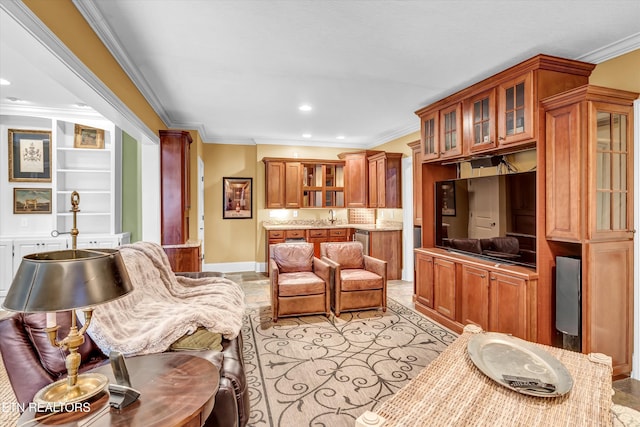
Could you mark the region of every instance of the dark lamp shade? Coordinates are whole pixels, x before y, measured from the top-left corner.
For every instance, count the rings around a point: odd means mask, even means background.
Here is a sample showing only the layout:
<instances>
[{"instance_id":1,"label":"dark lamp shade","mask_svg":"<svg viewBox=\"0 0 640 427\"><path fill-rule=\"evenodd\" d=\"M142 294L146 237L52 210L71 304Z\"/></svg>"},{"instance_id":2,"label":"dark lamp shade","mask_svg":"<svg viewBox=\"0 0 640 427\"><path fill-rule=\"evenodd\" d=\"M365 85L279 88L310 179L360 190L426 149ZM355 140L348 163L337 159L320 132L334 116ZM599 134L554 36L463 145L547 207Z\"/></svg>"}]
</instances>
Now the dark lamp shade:
<instances>
[{"instance_id":1,"label":"dark lamp shade","mask_svg":"<svg viewBox=\"0 0 640 427\"><path fill-rule=\"evenodd\" d=\"M17 273L2 305L7 310L22 312L53 312L95 306L122 297L133 290L127 271L119 251L114 249L98 249L96 250L65 250L40 253L24 256Z\"/></svg>"}]
</instances>

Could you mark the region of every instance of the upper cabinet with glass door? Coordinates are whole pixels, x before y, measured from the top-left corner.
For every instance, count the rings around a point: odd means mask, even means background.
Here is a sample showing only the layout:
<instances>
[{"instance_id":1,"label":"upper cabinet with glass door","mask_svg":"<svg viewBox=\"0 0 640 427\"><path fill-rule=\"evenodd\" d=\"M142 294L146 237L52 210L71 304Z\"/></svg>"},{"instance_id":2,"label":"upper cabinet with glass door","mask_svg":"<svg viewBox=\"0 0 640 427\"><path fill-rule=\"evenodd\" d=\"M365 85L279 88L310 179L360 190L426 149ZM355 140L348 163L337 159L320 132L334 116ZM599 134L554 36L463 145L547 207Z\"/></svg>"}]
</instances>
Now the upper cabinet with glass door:
<instances>
[{"instance_id":1,"label":"upper cabinet with glass door","mask_svg":"<svg viewBox=\"0 0 640 427\"><path fill-rule=\"evenodd\" d=\"M534 139L535 137L534 109L533 100L533 80L532 76L533 72L529 72L523 75L499 85L498 90L498 142L501 146Z\"/></svg>"},{"instance_id":2,"label":"upper cabinet with glass door","mask_svg":"<svg viewBox=\"0 0 640 427\"><path fill-rule=\"evenodd\" d=\"M639 95L635 93L587 85L543 100L541 104L545 111L546 129L546 158L547 178L546 182L547 202L546 211L547 235L549 239L578 242L605 240L625 240L633 238L633 173L632 126L633 102ZM586 213L586 223L583 222L581 212ZM583 185L582 176L587 178ZM586 192L587 198L580 197Z\"/></svg>"},{"instance_id":3,"label":"upper cabinet with glass door","mask_svg":"<svg viewBox=\"0 0 640 427\"><path fill-rule=\"evenodd\" d=\"M503 154L513 150L535 146L539 139L538 100L586 84L594 65L588 63L543 55L538 55L416 111L421 120L422 162L442 162L461 161L479 155Z\"/></svg>"}]
</instances>

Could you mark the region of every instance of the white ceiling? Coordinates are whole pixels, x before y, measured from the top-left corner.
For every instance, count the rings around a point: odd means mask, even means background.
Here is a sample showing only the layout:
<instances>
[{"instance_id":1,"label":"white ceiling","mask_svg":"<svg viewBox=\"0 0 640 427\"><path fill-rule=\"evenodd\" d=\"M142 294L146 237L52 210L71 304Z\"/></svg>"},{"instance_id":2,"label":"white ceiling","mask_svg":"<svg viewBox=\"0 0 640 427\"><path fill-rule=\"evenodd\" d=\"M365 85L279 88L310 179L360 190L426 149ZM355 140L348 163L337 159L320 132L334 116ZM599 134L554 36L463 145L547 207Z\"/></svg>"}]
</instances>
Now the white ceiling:
<instances>
[{"instance_id":1,"label":"white ceiling","mask_svg":"<svg viewBox=\"0 0 640 427\"><path fill-rule=\"evenodd\" d=\"M622 45L623 52L640 48L640 1L636 0L446 0L399 1L324 0L73 0L169 128L198 129L205 142L236 143L314 144L328 146L370 147L418 130L419 122L414 111L457 90L539 53L598 62ZM17 80L15 84L0 87L0 109L7 105L7 96L62 107L80 102L94 104L78 98L78 91L67 90L69 83L62 76L53 82L12 33L2 28L0 35L0 77ZM298 105L305 103L314 107L310 113L299 112ZM302 138L302 133L311 133L311 139Z\"/></svg>"}]
</instances>

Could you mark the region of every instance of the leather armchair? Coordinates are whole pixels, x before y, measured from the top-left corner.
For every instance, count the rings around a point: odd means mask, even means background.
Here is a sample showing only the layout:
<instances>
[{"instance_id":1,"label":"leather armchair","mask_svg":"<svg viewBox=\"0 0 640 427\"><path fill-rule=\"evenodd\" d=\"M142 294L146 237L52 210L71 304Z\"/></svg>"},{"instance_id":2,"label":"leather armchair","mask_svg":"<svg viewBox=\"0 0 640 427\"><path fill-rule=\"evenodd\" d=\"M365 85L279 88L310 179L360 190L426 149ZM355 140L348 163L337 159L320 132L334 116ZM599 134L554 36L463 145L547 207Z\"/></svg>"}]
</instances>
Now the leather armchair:
<instances>
[{"instance_id":1,"label":"leather armchair","mask_svg":"<svg viewBox=\"0 0 640 427\"><path fill-rule=\"evenodd\" d=\"M340 316L341 312L346 311L376 308L382 308L383 312L386 311L387 301L387 262L363 254L363 245L359 242L329 242L320 244L322 260L329 264L333 270L333 276L331 294L331 305L336 316Z\"/></svg>"},{"instance_id":2,"label":"leather armchair","mask_svg":"<svg viewBox=\"0 0 640 427\"><path fill-rule=\"evenodd\" d=\"M270 245L270 279L272 311L272 316L274 323L281 317L324 313L328 318L331 312L329 287L331 271L329 265L314 256L314 246L310 243L282 243Z\"/></svg>"}]
</instances>

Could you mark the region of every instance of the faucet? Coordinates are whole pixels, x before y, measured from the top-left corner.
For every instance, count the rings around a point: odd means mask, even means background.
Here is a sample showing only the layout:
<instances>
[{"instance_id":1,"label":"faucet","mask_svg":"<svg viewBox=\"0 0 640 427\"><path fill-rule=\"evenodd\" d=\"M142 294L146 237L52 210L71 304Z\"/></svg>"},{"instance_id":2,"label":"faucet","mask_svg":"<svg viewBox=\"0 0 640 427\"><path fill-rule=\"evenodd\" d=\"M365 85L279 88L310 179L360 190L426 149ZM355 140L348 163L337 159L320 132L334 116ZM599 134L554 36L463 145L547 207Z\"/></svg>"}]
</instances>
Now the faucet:
<instances>
[{"instance_id":1,"label":"faucet","mask_svg":"<svg viewBox=\"0 0 640 427\"><path fill-rule=\"evenodd\" d=\"M336 220L334 211L332 210L334 209L330 209L329 212L329 221L332 225L334 224Z\"/></svg>"}]
</instances>

